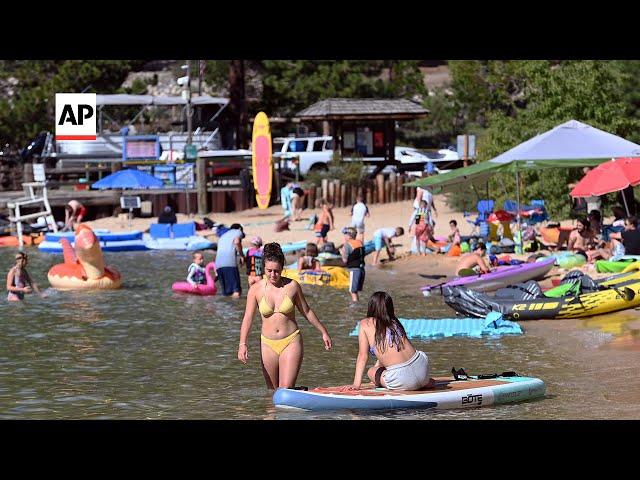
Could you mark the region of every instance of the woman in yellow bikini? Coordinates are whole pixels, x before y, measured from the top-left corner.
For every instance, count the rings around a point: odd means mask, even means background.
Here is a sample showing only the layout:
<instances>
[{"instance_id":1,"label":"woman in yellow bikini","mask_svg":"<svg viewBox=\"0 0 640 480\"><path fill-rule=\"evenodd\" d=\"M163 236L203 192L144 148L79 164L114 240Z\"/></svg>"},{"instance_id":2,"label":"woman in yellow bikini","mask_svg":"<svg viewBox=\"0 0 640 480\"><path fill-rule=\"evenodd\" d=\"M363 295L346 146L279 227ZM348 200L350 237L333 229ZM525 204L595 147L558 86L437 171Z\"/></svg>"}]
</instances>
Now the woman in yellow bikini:
<instances>
[{"instance_id":1,"label":"woman in yellow bikini","mask_svg":"<svg viewBox=\"0 0 640 480\"><path fill-rule=\"evenodd\" d=\"M317 329L321 332L326 351L332 348L331 339L326 329L308 304L298 282L281 276L285 260L284 255L278 243L265 244L263 252L265 278L252 285L248 291L246 308L240 331L240 341L238 349L238 359L246 365L248 357L247 337L251 328L256 307L257 306L262 318L261 347L261 357L263 372L268 388L273 389L283 387L290 388L294 387L303 358L303 341L295 317L295 307Z\"/></svg>"}]
</instances>

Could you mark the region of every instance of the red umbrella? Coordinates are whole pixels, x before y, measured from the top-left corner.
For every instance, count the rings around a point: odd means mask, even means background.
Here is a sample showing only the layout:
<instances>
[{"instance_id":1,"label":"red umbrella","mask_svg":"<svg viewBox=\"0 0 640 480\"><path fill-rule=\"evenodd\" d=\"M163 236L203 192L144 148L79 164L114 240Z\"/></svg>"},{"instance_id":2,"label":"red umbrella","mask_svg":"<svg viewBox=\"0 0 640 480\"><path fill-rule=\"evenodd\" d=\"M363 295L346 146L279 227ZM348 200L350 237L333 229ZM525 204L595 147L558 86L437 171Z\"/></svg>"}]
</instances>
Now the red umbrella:
<instances>
[{"instance_id":1,"label":"red umbrella","mask_svg":"<svg viewBox=\"0 0 640 480\"><path fill-rule=\"evenodd\" d=\"M628 157L624 158L615 158L610 161L601 164L587 173L575 186L569 194L573 197L581 197L598 196L622 190L630 186L635 186L640 184L640 158L636 157ZM623 200L625 204L625 209L629 212L625 197L623 194Z\"/></svg>"},{"instance_id":2,"label":"red umbrella","mask_svg":"<svg viewBox=\"0 0 640 480\"><path fill-rule=\"evenodd\" d=\"M598 196L609 193L622 190L630 186L635 186L640 184L640 158L636 157L630 157L628 158L615 158L610 161L601 164L590 171L579 181L570 193L571 197L581 197Z\"/></svg>"}]
</instances>

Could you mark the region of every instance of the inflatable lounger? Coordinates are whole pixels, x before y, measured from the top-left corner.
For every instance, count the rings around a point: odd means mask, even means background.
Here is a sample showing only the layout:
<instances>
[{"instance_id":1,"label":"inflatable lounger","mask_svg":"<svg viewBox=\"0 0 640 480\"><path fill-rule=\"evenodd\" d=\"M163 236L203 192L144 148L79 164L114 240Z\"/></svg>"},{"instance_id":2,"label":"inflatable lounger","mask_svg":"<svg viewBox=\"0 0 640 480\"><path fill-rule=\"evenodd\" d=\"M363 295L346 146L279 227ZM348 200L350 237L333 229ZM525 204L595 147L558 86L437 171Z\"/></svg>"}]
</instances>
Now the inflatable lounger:
<instances>
[{"instance_id":1,"label":"inflatable lounger","mask_svg":"<svg viewBox=\"0 0 640 480\"><path fill-rule=\"evenodd\" d=\"M400 409L409 408L432 409L462 409L520 402L543 397L546 390L546 384L538 378L517 376L505 376L514 372L506 372L501 375L469 376L467 380L457 380L451 377L436 377L435 387L416 391L395 391L382 388L376 388L371 384L363 385L363 389L356 391L341 392L338 387L320 387L309 390L280 388L273 394L273 402L276 407L283 408L309 410L362 409Z\"/></svg>"},{"instance_id":2,"label":"inflatable lounger","mask_svg":"<svg viewBox=\"0 0 640 480\"><path fill-rule=\"evenodd\" d=\"M97 229L93 232L98 239L102 251L111 252L148 250L142 239L144 237L142 232L137 230L126 232L112 232L106 229ZM75 232L52 232L45 235L45 240L39 244L39 250L49 253L63 253L62 245L59 241L63 238L67 239L75 248Z\"/></svg>"},{"instance_id":3,"label":"inflatable lounger","mask_svg":"<svg viewBox=\"0 0 640 480\"><path fill-rule=\"evenodd\" d=\"M186 237L168 238L153 238L146 233L143 237L146 248L153 250L184 250L191 251L214 248L215 243L202 236L196 235Z\"/></svg>"},{"instance_id":4,"label":"inflatable lounger","mask_svg":"<svg viewBox=\"0 0 640 480\"><path fill-rule=\"evenodd\" d=\"M574 267L578 267L584 265L587 261L586 257L582 255L569 252L561 252L547 257L538 259L537 261L543 261L551 258L555 259L555 264L561 268L570 269Z\"/></svg>"},{"instance_id":5,"label":"inflatable lounger","mask_svg":"<svg viewBox=\"0 0 640 480\"><path fill-rule=\"evenodd\" d=\"M111 241L99 240L102 252L138 251L143 250L149 250L142 239L135 240ZM49 253L63 253L62 244L58 241L54 242L48 241L42 241L38 247L41 251ZM72 247L75 247L75 242L71 242Z\"/></svg>"},{"instance_id":6,"label":"inflatable lounger","mask_svg":"<svg viewBox=\"0 0 640 480\"><path fill-rule=\"evenodd\" d=\"M102 229L97 229L93 231L98 240L107 242L116 241L142 240L144 234L140 231L118 232L111 232L110 230ZM72 242L75 240L75 236L74 232L60 232L54 233L53 232L45 234L45 241L54 242L59 242L61 238L65 238Z\"/></svg>"},{"instance_id":7,"label":"inflatable lounger","mask_svg":"<svg viewBox=\"0 0 640 480\"><path fill-rule=\"evenodd\" d=\"M281 274L283 276L297 281L300 283L315 285L328 286L339 288L349 288L350 273L347 268L335 266L323 266L320 271L306 270L298 271L295 269L284 268Z\"/></svg>"},{"instance_id":8,"label":"inflatable lounger","mask_svg":"<svg viewBox=\"0 0 640 480\"><path fill-rule=\"evenodd\" d=\"M523 332L521 327L517 323L503 319L501 314L497 312L491 312L484 318L455 318L433 319L411 319L399 318L407 334L408 338L425 338L461 336L480 337L484 335L492 336L509 335L521 335ZM349 333L350 336L358 336L359 332L359 324L355 329Z\"/></svg>"},{"instance_id":9,"label":"inflatable lounger","mask_svg":"<svg viewBox=\"0 0 640 480\"><path fill-rule=\"evenodd\" d=\"M306 248L308 241L304 240L290 243L280 244L283 252L283 253L287 254L288 253L292 253ZM243 255L245 255L249 249L249 247L243 247ZM312 243L314 242L309 242Z\"/></svg>"}]
</instances>

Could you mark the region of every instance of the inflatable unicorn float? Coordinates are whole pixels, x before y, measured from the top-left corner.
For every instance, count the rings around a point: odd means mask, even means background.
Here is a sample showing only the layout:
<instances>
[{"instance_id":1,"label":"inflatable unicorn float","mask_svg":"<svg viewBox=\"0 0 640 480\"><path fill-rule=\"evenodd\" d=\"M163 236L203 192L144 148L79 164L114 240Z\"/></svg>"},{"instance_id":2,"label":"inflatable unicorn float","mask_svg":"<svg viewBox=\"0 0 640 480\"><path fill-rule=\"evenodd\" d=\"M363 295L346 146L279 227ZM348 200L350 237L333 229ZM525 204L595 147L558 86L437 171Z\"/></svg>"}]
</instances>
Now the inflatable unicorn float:
<instances>
[{"instance_id":1,"label":"inflatable unicorn float","mask_svg":"<svg viewBox=\"0 0 640 480\"><path fill-rule=\"evenodd\" d=\"M64 263L55 265L48 271L48 280L53 288L64 290L73 290L82 289L86 290L101 289L116 289L120 287L122 282L122 276L115 268L105 266L102 252L99 241L92 229L81 223L75 230L74 248L66 238L60 239L63 249Z\"/></svg>"}]
</instances>

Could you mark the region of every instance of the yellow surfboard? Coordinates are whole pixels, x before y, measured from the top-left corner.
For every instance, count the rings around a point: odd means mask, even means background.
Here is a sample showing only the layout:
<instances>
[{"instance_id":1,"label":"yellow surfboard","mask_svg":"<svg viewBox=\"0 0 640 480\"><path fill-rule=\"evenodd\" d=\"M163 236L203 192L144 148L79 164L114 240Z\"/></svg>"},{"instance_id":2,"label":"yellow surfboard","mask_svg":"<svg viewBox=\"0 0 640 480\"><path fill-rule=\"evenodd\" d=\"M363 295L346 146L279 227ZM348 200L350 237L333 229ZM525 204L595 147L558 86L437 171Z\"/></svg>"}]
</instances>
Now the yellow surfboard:
<instances>
[{"instance_id":1,"label":"yellow surfboard","mask_svg":"<svg viewBox=\"0 0 640 480\"><path fill-rule=\"evenodd\" d=\"M272 146L269 122L267 115L263 112L259 112L256 116L254 121L252 139L252 161L253 179L257 202L259 209L266 209L269 205L272 186Z\"/></svg>"}]
</instances>

